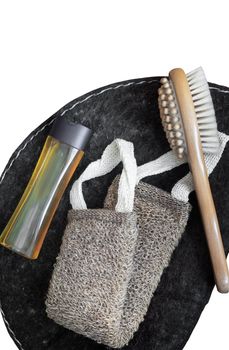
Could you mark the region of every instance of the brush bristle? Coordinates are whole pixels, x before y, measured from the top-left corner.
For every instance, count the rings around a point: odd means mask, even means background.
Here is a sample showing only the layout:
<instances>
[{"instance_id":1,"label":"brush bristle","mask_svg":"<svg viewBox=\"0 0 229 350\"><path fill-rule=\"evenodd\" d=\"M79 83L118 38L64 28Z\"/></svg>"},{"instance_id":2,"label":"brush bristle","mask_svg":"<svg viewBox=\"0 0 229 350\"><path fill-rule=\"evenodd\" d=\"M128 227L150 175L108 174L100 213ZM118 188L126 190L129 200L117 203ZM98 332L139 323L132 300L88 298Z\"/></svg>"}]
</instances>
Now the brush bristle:
<instances>
[{"instance_id":1,"label":"brush bristle","mask_svg":"<svg viewBox=\"0 0 229 350\"><path fill-rule=\"evenodd\" d=\"M203 69L201 67L194 70L186 75L192 97L197 119L197 120L202 146L204 153L217 153L219 147L219 143L216 119L215 112L209 88ZM166 78L162 78L161 81L162 86L159 90L159 105L162 122L168 140L172 148L176 151L179 158L183 158L186 151L185 139L182 124L182 120L174 91L173 90L172 83Z\"/></svg>"}]
</instances>

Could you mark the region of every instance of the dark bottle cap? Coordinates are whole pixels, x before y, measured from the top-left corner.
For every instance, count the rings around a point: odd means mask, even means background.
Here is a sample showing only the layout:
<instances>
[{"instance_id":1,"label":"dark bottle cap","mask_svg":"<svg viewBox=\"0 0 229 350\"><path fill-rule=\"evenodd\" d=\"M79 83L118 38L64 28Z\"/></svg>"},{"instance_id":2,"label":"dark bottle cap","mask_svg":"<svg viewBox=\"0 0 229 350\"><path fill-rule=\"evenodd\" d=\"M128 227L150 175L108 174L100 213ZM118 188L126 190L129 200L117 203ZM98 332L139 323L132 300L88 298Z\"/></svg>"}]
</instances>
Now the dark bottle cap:
<instances>
[{"instance_id":1,"label":"dark bottle cap","mask_svg":"<svg viewBox=\"0 0 229 350\"><path fill-rule=\"evenodd\" d=\"M86 146L92 135L92 130L80 124L76 123L69 122L66 118L62 117L57 117L49 134L53 137L61 142L69 145L79 150L83 150L84 151Z\"/></svg>"}]
</instances>

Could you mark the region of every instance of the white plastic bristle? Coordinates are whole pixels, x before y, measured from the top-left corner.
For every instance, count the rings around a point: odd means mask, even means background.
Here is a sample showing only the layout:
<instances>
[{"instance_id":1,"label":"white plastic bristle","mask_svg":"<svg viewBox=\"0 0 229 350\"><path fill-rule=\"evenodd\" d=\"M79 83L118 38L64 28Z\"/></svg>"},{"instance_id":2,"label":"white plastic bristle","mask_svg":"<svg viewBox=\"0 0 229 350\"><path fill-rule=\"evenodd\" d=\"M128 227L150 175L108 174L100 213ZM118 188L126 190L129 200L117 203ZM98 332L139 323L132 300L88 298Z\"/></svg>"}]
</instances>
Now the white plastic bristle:
<instances>
[{"instance_id":1,"label":"white plastic bristle","mask_svg":"<svg viewBox=\"0 0 229 350\"><path fill-rule=\"evenodd\" d=\"M194 77L202 76L203 72L203 71L202 67L199 67L186 74L188 80L189 80Z\"/></svg>"},{"instance_id":2,"label":"white plastic bristle","mask_svg":"<svg viewBox=\"0 0 229 350\"><path fill-rule=\"evenodd\" d=\"M196 108L200 106L204 106L208 105L209 101L210 103L212 99L211 98L208 94L206 97L202 97L201 100L199 97L201 96L198 96L198 99L194 101L193 99L193 103L195 107Z\"/></svg>"},{"instance_id":3,"label":"white plastic bristle","mask_svg":"<svg viewBox=\"0 0 229 350\"><path fill-rule=\"evenodd\" d=\"M199 130L201 133L203 129L205 131L210 130L211 130L211 133L213 129L217 128L217 124L214 122L211 123L211 119L210 117L208 118L201 118L201 119L198 124Z\"/></svg>"},{"instance_id":4,"label":"white plastic bristle","mask_svg":"<svg viewBox=\"0 0 229 350\"><path fill-rule=\"evenodd\" d=\"M211 97L208 92L204 91L200 92L200 93L196 95L192 95L194 104L204 104L212 100Z\"/></svg>"},{"instance_id":5,"label":"white plastic bristle","mask_svg":"<svg viewBox=\"0 0 229 350\"><path fill-rule=\"evenodd\" d=\"M187 77L191 93L193 98L195 110L201 138L202 143L203 151L209 153L217 153L219 146L219 142L215 112L214 107L211 96L208 83L205 76L203 69L200 67L191 72L187 74Z\"/></svg>"},{"instance_id":6,"label":"white plastic bristle","mask_svg":"<svg viewBox=\"0 0 229 350\"><path fill-rule=\"evenodd\" d=\"M203 151L206 153L217 153L219 146L219 140L215 112L208 84L203 70L201 67L192 71L186 75L192 97L197 119ZM186 151L186 147L181 116L171 82L166 78L161 78L161 84L162 84L159 97L161 105L166 108L161 108L160 112L164 127L165 127L168 139L172 148L176 150L178 157L182 159ZM168 118L169 115L173 118Z\"/></svg>"},{"instance_id":7,"label":"white plastic bristle","mask_svg":"<svg viewBox=\"0 0 229 350\"><path fill-rule=\"evenodd\" d=\"M212 130L210 129L204 129L203 134L204 132L204 136L201 136L203 137L206 136L204 137L208 137L212 136ZM202 131L201 132L202 134Z\"/></svg>"},{"instance_id":8,"label":"white plastic bristle","mask_svg":"<svg viewBox=\"0 0 229 350\"><path fill-rule=\"evenodd\" d=\"M214 115L214 110L210 108L209 107L207 104L200 104L202 105L197 105L195 108L196 113L198 113L202 112L207 111L208 115L211 110Z\"/></svg>"}]
</instances>

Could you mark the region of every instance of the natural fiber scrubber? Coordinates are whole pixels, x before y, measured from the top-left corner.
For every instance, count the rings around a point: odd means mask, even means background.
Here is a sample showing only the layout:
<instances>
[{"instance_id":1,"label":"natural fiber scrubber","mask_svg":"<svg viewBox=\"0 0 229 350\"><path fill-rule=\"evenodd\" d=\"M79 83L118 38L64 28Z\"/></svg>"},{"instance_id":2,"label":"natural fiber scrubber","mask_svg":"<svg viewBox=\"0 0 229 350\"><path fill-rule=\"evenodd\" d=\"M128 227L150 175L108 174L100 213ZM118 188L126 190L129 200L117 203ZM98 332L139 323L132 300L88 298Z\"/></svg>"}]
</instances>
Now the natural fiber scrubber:
<instances>
[{"instance_id":1,"label":"natural fiber scrubber","mask_svg":"<svg viewBox=\"0 0 229 350\"><path fill-rule=\"evenodd\" d=\"M87 154L74 177L73 182L87 165L99 157L106 146L115 138L119 137L133 142L135 146L135 156L139 165L156 158L170 149L162 127L158 107L158 89L160 85L160 77L131 80L104 87L80 97L69 103L33 131L14 152L0 179L0 231L4 229L22 194L37 162L42 147L51 127L54 118L61 115L91 128L94 132ZM29 350L73 350L77 349L92 350L105 350L104 346L68 330L58 325L47 317L44 302L53 269L53 265L59 252L63 233L66 226L69 207L69 187L62 199L47 236L39 258L36 262L30 262L0 247L0 296L1 306L5 316L10 335L20 349ZM182 350L210 297L214 283L208 251L195 197L192 193L190 200L193 208L188 224L180 242L173 255L169 265L164 271L144 321L126 349L131 350ZM227 146L219 163L210 177L211 184L226 252L229 250L229 222L227 213L229 213L229 146ZM229 134L229 88L210 83L210 90L212 95L219 130ZM90 208L102 207L109 186L120 168L110 174L87 183L84 189L86 200ZM144 179L147 182L169 192L176 181L188 172L188 165L183 165L170 172Z\"/></svg>"},{"instance_id":2,"label":"natural fiber scrubber","mask_svg":"<svg viewBox=\"0 0 229 350\"><path fill-rule=\"evenodd\" d=\"M48 316L59 324L77 333L82 334L99 342L115 347L123 345L119 341L120 332L119 323L122 317L123 303L125 299L126 291L131 273L134 250L137 238L136 217L134 213L118 213L113 210L90 209L86 210L71 210L68 218L69 222L65 231L62 246L54 270L46 302Z\"/></svg>"},{"instance_id":3,"label":"natural fiber scrubber","mask_svg":"<svg viewBox=\"0 0 229 350\"><path fill-rule=\"evenodd\" d=\"M187 223L191 208L190 204L181 202L175 199L168 193L162 190L141 181L136 188L135 192L134 211L137 215L138 238L136 243L133 264L133 268L127 291L125 306L124 316L121 323L121 328L120 332L123 332L123 336L127 338L138 329L139 323L143 320L148 308L150 302L157 287L164 269L168 266L170 260L173 252L177 246ZM110 209L114 208L116 202L118 190L118 178L116 178L110 187L105 202L104 207Z\"/></svg>"},{"instance_id":4,"label":"natural fiber scrubber","mask_svg":"<svg viewBox=\"0 0 229 350\"><path fill-rule=\"evenodd\" d=\"M141 181L135 190L137 179L136 161L134 157L132 144L123 140L116 139L104 151L102 157L88 166L85 171L73 185L70 198L73 209L69 214L68 224L64 234L59 256L55 265L46 301L47 315L56 322L65 327L111 347L118 348L128 344L144 318L151 300L159 282L164 269L168 266L171 256L179 241L187 223L191 207L189 203L184 203L175 199L168 193ZM105 209L88 209L84 200L82 190L83 182L111 171L121 159L123 163L122 175L116 178L109 190L105 203ZM144 166L155 164L152 162ZM174 159L173 154L170 161Z\"/></svg>"},{"instance_id":5,"label":"natural fiber scrubber","mask_svg":"<svg viewBox=\"0 0 229 350\"><path fill-rule=\"evenodd\" d=\"M123 337L123 330L121 324L125 307L126 293L132 273L132 268L136 242L138 238L136 215L132 210L133 206L133 196L137 167L132 144L123 140L116 140L104 150L103 156L109 168L121 160L121 156L126 153L123 161L125 173L121 176L119 193L117 197L117 202L112 209L81 209L81 204L78 208L72 196L71 202L73 207L68 216L68 224L64 233L63 240L50 283L46 301L47 316L59 324L75 332L93 339L100 343L114 347L121 347L128 343L129 338ZM82 187L82 179L93 164L100 162L98 161L89 165L74 186L79 182L78 187ZM123 186L130 191L120 193ZM92 177L96 177L96 172L93 168ZM77 197L83 197L82 190ZM128 171L129 176L125 176ZM133 176L132 180L129 175Z\"/></svg>"}]
</instances>

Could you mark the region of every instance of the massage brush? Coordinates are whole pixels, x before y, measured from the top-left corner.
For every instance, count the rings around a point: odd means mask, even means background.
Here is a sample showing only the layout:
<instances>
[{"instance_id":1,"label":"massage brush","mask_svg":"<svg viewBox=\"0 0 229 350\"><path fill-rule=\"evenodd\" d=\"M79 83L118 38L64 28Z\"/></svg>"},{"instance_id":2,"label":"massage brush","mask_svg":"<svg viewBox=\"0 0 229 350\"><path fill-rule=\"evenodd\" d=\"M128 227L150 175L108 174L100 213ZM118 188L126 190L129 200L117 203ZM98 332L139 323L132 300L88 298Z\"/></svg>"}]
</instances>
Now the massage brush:
<instances>
[{"instance_id":1,"label":"massage brush","mask_svg":"<svg viewBox=\"0 0 229 350\"><path fill-rule=\"evenodd\" d=\"M171 147L176 153L179 158L187 157L201 213L204 228L212 264L216 285L219 292L224 293L229 292L229 276L226 258L214 203L208 178L208 175L203 153L218 153L219 143L216 119L214 108L208 84L204 72L202 68L198 68L186 75L182 69L178 68L169 72L169 79L165 77L161 79L161 86L159 89L159 105L162 122L166 135Z\"/></svg>"}]
</instances>

